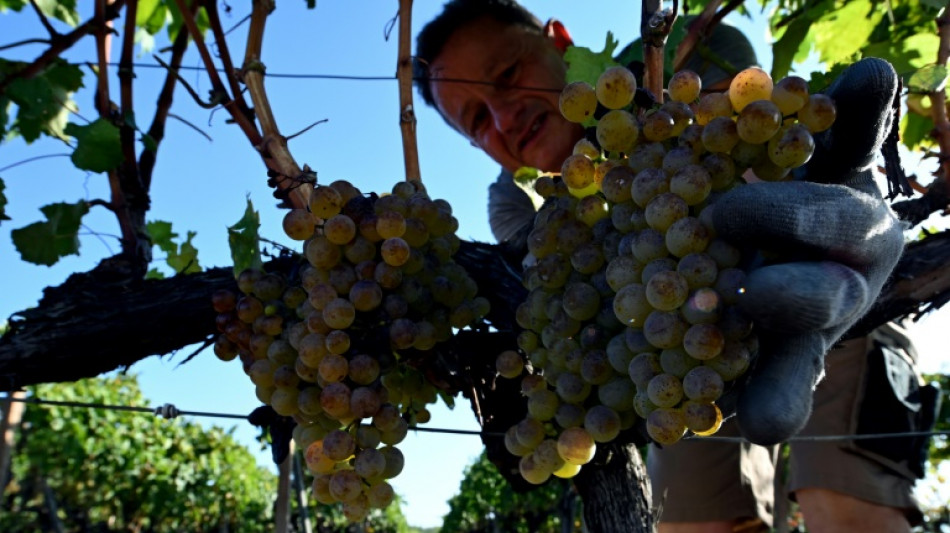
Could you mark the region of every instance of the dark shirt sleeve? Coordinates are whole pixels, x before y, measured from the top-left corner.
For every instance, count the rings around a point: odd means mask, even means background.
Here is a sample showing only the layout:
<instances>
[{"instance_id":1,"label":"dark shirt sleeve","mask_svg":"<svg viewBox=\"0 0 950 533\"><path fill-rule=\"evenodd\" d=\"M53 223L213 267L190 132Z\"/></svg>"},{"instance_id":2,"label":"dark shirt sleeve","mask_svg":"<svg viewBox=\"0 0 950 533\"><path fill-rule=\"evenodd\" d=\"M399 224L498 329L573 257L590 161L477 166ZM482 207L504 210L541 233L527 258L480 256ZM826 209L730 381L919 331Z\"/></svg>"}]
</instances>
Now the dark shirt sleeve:
<instances>
[{"instance_id":1,"label":"dark shirt sleeve","mask_svg":"<svg viewBox=\"0 0 950 533\"><path fill-rule=\"evenodd\" d=\"M499 243L507 243L519 248L525 248L527 236L532 227L536 212L534 204L530 196L515 183L511 174L503 169L496 181L489 186L488 203L488 211L490 227L494 236Z\"/></svg>"}]
</instances>

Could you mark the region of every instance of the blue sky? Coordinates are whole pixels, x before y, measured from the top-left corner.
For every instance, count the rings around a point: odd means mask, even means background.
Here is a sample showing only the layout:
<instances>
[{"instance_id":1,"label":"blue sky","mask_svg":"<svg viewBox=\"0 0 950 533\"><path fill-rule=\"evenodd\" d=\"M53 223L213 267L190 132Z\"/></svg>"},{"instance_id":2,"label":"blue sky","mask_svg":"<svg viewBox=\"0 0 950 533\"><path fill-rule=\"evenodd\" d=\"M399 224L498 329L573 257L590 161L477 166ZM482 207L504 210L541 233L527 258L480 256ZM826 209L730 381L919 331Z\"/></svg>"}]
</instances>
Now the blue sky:
<instances>
[{"instance_id":1,"label":"blue sky","mask_svg":"<svg viewBox=\"0 0 950 533\"><path fill-rule=\"evenodd\" d=\"M153 180L151 220L168 220L180 235L192 230L203 267L229 265L226 227L240 219L248 196L261 214L263 236L297 247L281 235L281 214L267 188L264 165L237 127L225 123L226 113L199 109L180 88L172 111L208 134L210 141L179 120L170 121ZM320 184L346 178L365 191L385 191L404 177L398 117L398 95L395 81L362 81L270 78L265 82L277 121L285 136L324 119L328 120L289 142L297 161L316 170ZM70 273L89 270L98 260L118 252L116 220L99 207L86 216L80 256L70 256L51 268L23 263L11 244L10 231L41 219L39 208L47 203L109 197L104 176L78 172L64 157L25 164L2 172L11 220L0 225L0 319L36 304L46 286L61 284ZM282 2L269 19L262 56L269 73L290 73L383 76L395 74L397 45L395 33L386 41L384 31L397 10L397 2L351 2L320 0L316 10L307 10L302 0ZM487 186L497 173L497 166L452 130L417 98L418 133L422 178L433 198L445 198L451 203L460 222L459 237L491 242L486 216ZM162 358L152 358L132 366L152 404L173 403L181 409L246 414L259 404L238 363L221 363L208 350L183 367L178 364L191 349ZM413 525L434 526L448 510L445 501L456 492L464 467L480 454L480 440L472 435L411 434L400 447L406 454L406 468L393 484L406 502L404 511ZM639 3L624 1L579 2L566 0L536 0L523 2L542 19L555 16L564 22L578 44L599 50L609 29L623 44L635 39L639 30ZM925 368L950 365L945 351L937 346L937 330L950 327L950 310L924 321L918 338ZM69 153L63 144L46 140L29 147L16 140L0 145L0 169L34 155ZM160 70L138 69L135 95L140 123L148 124L162 75ZM0 45L43 34L33 16L0 15ZM454 411L436 407L430 427L478 429L473 416L464 400ZM751 21L733 18L759 48L760 61L768 67L767 36L759 16ZM416 30L437 13L442 1L416 1L412 23ZM90 90L75 95L80 112L70 120L81 124L96 117ZM91 39L69 53L70 61L91 61L96 56ZM233 56L243 57L244 27L228 36ZM201 95L210 86L203 74L191 72L183 75ZM252 446L254 431L248 424L237 425L237 436ZM247 14L246 4L234 4L227 27ZM28 60L41 53L37 46L8 51ZM81 19L91 16L91 3L81 3ZM190 53L183 64L199 67L197 55ZM231 421L208 420L204 422L230 427ZM150 54L142 54L136 61L154 63Z\"/></svg>"}]
</instances>

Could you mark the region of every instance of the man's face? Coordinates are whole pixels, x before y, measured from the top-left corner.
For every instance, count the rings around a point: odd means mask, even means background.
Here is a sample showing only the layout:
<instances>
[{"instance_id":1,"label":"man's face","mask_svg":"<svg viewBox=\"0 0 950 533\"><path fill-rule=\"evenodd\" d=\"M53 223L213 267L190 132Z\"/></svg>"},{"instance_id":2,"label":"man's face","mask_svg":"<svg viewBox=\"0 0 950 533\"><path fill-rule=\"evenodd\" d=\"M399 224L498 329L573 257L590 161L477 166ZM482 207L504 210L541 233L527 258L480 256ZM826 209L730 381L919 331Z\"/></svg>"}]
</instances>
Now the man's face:
<instances>
[{"instance_id":1,"label":"man's face","mask_svg":"<svg viewBox=\"0 0 950 533\"><path fill-rule=\"evenodd\" d=\"M432 91L436 105L446 121L510 172L527 165L545 171L559 171L563 160L571 154L574 144L583 134L583 128L562 118L558 108L559 93L565 84L565 66L560 53L549 38L523 27L503 24L488 18L482 18L464 26L452 35L441 52L430 65ZM469 83L437 80L440 78L484 81L488 83Z\"/></svg>"}]
</instances>

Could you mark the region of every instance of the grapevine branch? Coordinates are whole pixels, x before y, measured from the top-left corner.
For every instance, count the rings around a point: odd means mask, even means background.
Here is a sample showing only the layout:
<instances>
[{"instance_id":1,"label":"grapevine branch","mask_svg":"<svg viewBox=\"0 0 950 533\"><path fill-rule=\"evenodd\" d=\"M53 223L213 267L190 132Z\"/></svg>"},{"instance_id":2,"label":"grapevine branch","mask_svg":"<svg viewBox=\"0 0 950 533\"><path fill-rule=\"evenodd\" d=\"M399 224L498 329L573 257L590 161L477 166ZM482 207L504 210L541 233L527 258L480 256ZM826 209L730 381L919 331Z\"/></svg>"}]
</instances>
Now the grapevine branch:
<instances>
[{"instance_id":1,"label":"grapevine branch","mask_svg":"<svg viewBox=\"0 0 950 533\"><path fill-rule=\"evenodd\" d=\"M411 28L411 16L412 0L399 0L399 45L397 73L399 89L400 119L400 127L402 135L406 177L407 181L421 181L421 176L416 135L416 119L413 106L412 85Z\"/></svg>"},{"instance_id":2,"label":"grapevine branch","mask_svg":"<svg viewBox=\"0 0 950 533\"><path fill-rule=\"evenodd\" d=\"M943 180L950 183L950 123L947 116L946 105L946 98L943 88L930 92L932 117L934 124L934 134L939 145L941 154L940 161L940 174ZM950 55L950 3L941 10L936 20L939 38L939 45L936 65L946 66Z\"/></svg>"},{"instance_id":3,"label":"grapevine branch","mask_svg":"<svg viewBox=\"0 0 950 533\"><path fill-rule=\"evenodd\" d=\"M69 33L64 35L60 35L51 41L51 46L44 51L39 57L19 71L10 74L0 80L0 95L4 92L11 82L17 79L24 78L28 79L43 71L50 63L59 58L63 53L74 45L85 36L96 31L100 23L100 16L98 13ZM106 7L101 19L111 21L118 17L125 0L117 0Z\"/></svg>"},{"instance_id":4,"label":"grapevine branch","mask_svg":"<svg viewBox=\"0 0 950 533\"><path fill-rule=\"evenodd\" d=\"M219 54L231 89L231 94L236 101L239 109L246 112L250 111L244 98L237 78L235 75L236 70L233 63L229 49L226 45L225 33L222 27L216 1L212 0L207 0L202 2L207 12L211 30L218 45Z\"/></svg>"},{"instance_id":5,"label":"grapevine branch","mask_svg":"<svg viewBox=\"0 0 950 533\"><path fill-rule=\"evenodd\" d=\"M164 137L165 128L173 100L174 90L178 76L178 70L181 64L188 42L188 33L179 31L172 46L170 64L166 64L167 74L157 100L156 110L147 134L154 142L153 151L146 147L142 150L139 160L139 170L143 185L146 191L150 190L151 181L157 155L157 151Z\"/></svg>"},{"instance_id":6,"label":"grapevine branch","mask_svg":"<svg viewBox=\"0 0 950 533\"><path fill-rule=\"evenodd\" d=\"M196 46L212 85L214 97L228 110L234 120L253 144L257 145L260 141L260 134L255 126L245 113L235 107L238 103L232 99L220 77L204 38L198 27L194 16L185 4L185 0L175 0L177 6L182 14L183 22ZM226 43L219 43L219 47L224 47Z\"/></svg>"},{"instance_id":7,"label":"grapevine branch","mask_svg":"<svg viewBox=\"0 0 950 533\"><path fill-rule=\"evenodd\" d=\"M35 0L30 0L30 3L39 18L41 23L47 31L51 38L55 38L59 36L59 33L53 28L46 15L38 5Z\"/></svg>"},{"instance_id":8,"label":"grapevine branch","mask_svg":"<svg viewBox=\"0 0 950 533\"><path fill-rule=\"evenodd\" d=\"M290 153L285 138L279 132L264 86L264 64L260 61L264 29L267 17L274 8L273 0L254 0L244 62L241 75L254 104L255 113L260 124L263 137L259 142L255 143L270 170L287 179L277 180L277 186L289 192L289 201L293 207L302 208L308 205L312 186L308 183L301 183L299 179L302 173L300 168Z\"/></svg>"},{"instance_id":9,"label":"grapevine branch","mask_svg":"<svg viewBox=\"0 0 950 533\"><path fill-rule=\"evenodd\" d=\"M666 41L676 16L675 11L664 12L660 10L661 0L643 0L641 15L641 38L643 45L643 54L645 67L644 80L644 86L651 92L658 103L663 103L664 67L664 49Z\"/></svg>"}]
</instances>

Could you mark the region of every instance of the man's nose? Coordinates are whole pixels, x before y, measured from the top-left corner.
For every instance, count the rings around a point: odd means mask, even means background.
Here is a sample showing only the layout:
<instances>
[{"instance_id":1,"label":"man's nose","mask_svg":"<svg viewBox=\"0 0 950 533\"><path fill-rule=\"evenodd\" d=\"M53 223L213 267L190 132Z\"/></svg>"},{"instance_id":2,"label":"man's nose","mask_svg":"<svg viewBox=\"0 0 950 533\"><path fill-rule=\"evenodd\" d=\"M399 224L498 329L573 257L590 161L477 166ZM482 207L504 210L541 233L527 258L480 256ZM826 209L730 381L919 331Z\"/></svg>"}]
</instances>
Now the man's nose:
<instances>
[{"instance_id":1,"label":"man's nose","mask_svg":"<svg viewBox=\"0 0 950 533\"><path fill-rule=\"evenodd\" d=\"M506 134L518 132L524 119L524 106L520 98L508 91L505 91L510 94L498 95L492 99L490 108L496 129L500 132Z\"/></svg>"}]
</instances>

